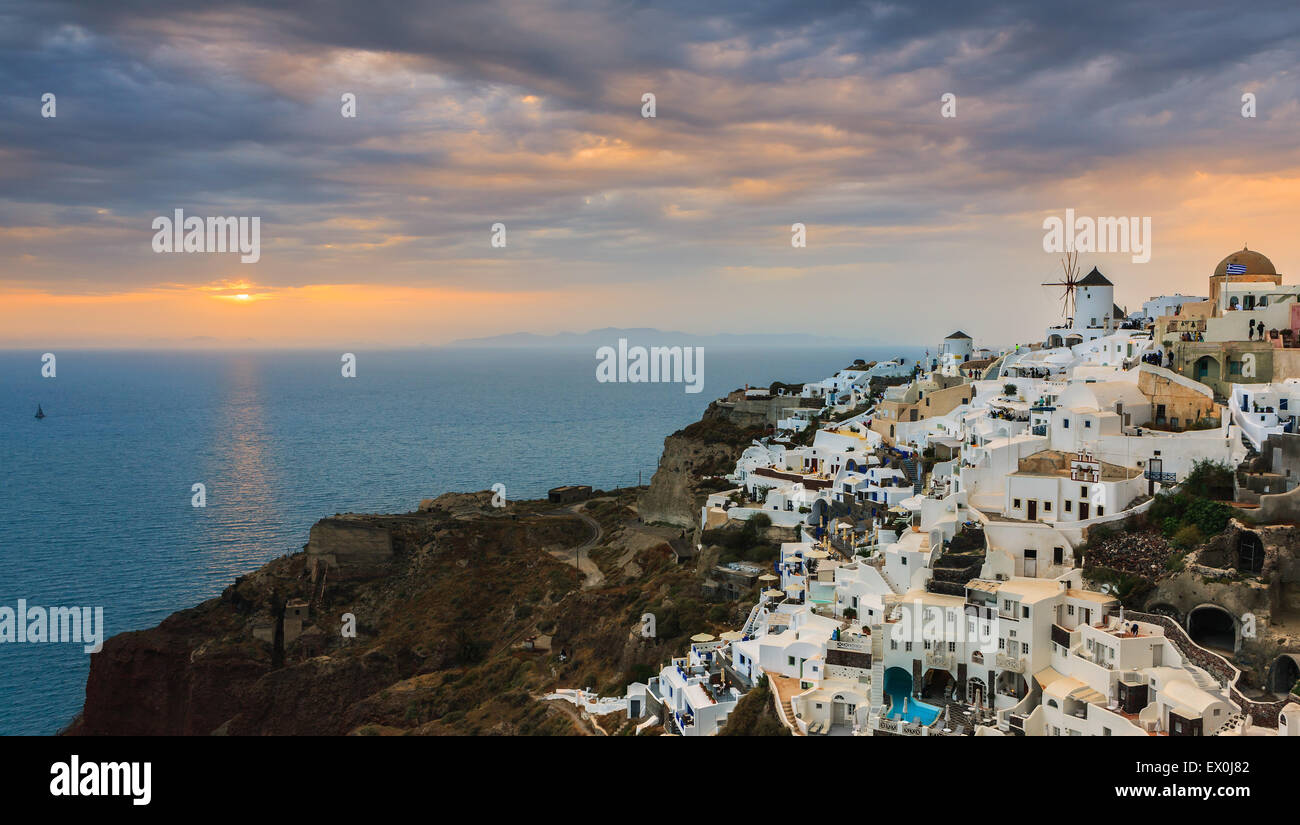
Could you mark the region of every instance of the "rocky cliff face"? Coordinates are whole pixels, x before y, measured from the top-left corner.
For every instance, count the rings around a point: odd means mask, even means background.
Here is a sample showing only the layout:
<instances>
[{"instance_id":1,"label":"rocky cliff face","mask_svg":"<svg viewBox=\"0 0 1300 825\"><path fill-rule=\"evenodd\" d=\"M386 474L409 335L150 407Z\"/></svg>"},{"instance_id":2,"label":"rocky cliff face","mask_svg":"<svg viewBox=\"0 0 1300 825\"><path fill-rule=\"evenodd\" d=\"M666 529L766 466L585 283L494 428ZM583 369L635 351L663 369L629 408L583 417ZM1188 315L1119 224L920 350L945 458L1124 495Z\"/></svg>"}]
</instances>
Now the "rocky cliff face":
<instances>
[{"instance_id":1,"label":"rocky cliff face","mask_svg":"<svg viewBox=\"0 0 1300 825\"><path fill-rule=\"evenodd\" d=\"M736 462L746 447L763 434L763 426L750 424L747 416L741 426L733 420L732 407L714 402L709 406L701 420L667 437L659 465L648 488L638 501L639 514L645 523L663 523L692 530L698 526L701 507L709 492L700 488L703 477L722 475L733 471Z\"/></svg>"},{"instance_id":2,"label":"rocky cliff face","mask_svg":"<svg viewBox=\"0 0 1300 825\"><path fill-rule=\"evenodd\" d=\"M238 580L217 598L169 617L156 628L114 636L92 657L83 713L66 732L91 735L240 734L342 734L367 721L354 710L376 694L405 679L480 661L504 636L534 629L517 615L553 607L579 583L578 573L544 552L548 549L581 544L590 529L575 516L544 514L524 506L511 513L481 506L477 496L456 496L457 515L435 504L420 512L398 516L349 516L326 519L314 526L307 551L276 560ZM291 635L283 618L286 603L296 598L308 603L305 629ZM356 636L345 635L349 615L355 619Z\"/></svg>"},{"instance_id":3,"label":"rocky cliff face","mask_svg":"<svg viewBox=\"0 0 1300 825\"><path fill-rule=\"evenodd\" d=\"M92 658L83 711L65 733L72 735L572 734L594 732L575 715L536 699L557 687L589 686L617 694L627 682L642 678L699 630L722 631L708 620L693 569L674 562L660 529L637 525L630 489L586 502L581 516L541 501L491 508L489 494L450 495L422 503L419 512L387 516L335 516L316 524L306 551L274 560L197 607L175 613L155 628L113 636ZM599 561L602 584L587 582L568 560L579 546L585 561ZM671 634L643 640L637 631L644 612L654 612ZM345 634L349 615L354 619L355 635Z\"/></svg>"}]
</instances>

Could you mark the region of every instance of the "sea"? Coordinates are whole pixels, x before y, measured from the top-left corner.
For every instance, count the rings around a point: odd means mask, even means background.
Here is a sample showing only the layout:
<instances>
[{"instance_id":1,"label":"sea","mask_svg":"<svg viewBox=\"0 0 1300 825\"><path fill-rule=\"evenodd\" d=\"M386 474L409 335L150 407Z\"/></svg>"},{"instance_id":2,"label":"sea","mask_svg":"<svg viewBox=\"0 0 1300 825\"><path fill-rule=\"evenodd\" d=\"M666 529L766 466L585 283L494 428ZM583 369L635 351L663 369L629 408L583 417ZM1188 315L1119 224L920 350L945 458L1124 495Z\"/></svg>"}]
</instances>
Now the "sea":
<instances>
[{"instance_id":1,"label":"sea","mask_svg":"<svg viewBox=\"0 0 1300 825\"><path fill-rule=\"evenodd\" d=\"M171 613L219 595L236 577L304 546L314 521L342 512L407 512L442 492L484 490L503 483L507 500L542 497L553 485L586 483L602 490L650 482L666 436L699 418L710 401L744 385L820 380L857 359L919 358L920 347L705 348L703 391L695 395L676 383L600 383L592 349L431 348L418 350L355 351L355 377L344 377L343 355L336 351L56 351L53 377L44 377L42 351L0 351L0 608L27 606L103 608L105 636L154 626ZM71 722L82 706L90 657L80 644L0 642L0 735L52 735ZM195 506L197 484L203 485L203 507Z\"/></svg>"}]
</instances>

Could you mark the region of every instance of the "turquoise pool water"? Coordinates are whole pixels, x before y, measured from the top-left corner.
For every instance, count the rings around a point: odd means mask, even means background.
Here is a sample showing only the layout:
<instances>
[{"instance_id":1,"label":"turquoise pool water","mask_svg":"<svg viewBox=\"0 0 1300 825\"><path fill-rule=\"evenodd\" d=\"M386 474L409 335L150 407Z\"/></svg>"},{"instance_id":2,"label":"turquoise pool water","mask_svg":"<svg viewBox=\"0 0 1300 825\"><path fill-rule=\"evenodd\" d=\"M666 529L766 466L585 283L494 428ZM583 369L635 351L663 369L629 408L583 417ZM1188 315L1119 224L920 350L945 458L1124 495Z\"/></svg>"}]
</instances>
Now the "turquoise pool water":
<instances>
[{"instance_id":1,"label":"turquoise pool water","mask_svg":"<svg viewBox=\"0 0 1300 825\"><path fill-rule=\"evenodd\" d=\"M928 726L934 722L940 713L941 709L910 697L912 682L912 676L901 668L890 668L885 672L884 691L890 698L890 709L885 716L890 719L901 719L906 722L917 723ZM906 704L906 711L902 710Z\"/></svg>"}]
</instances>

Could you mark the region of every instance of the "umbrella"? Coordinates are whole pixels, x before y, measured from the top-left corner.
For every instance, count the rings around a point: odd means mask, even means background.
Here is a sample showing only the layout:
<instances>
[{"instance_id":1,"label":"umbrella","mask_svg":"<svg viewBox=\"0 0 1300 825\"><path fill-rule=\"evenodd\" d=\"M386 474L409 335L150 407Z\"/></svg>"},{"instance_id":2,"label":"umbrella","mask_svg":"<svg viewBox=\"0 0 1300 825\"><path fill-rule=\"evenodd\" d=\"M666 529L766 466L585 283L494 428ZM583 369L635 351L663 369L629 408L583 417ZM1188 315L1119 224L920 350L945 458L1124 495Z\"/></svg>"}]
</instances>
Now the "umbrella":
<instances>
[{"instance_id":1,"label":"umbrella","mask_svg":"<svg viewBox=\"0 0 1300 825\"><path fill-rule=\"evenodd\" d=\"M773 598L780 597L785 595L784 591L777 589L771 589L764 591L763 595Z\"/></svg>"},{"instance_id":2,"label":"umbrella","mask_svg":"<svg viewBox=\"0 0 1300 825\"><path fill-rule=\"evenodd\" d=\"M807 552L805 557L813 559L823 559L829 557L829 553L823 550L815 549Z\"/></svg>"},{"instance_id":3,"label":"umbrella","mask_svg":"<svg viewBox=\"0 0 1300 825\"><path fill-rule=\"evenodd\" d=\"M736 641L742 639L744 635L743 631L734 630L732 631L727 631L720 634L721 639L728 641Z\"/></svg>"},{"instance_id":4,"label":"umbrella","mask_svg":"<svg viewBox=\"0 0 1300 825\"><path fill-rule=\"evenodd\" d=\"M691 641L702 643L716 640L714 636L710 634L702 632L691 637Z\"/></svg>"},{"instance_id":5,"label":"umbrella","mask_svg":"<svg viewBox=\"0 0 1300 825\"><path fill-rule=\"evenodd\" d=\"M758 577L758 581L777 581L778 577L770 573L766 573Z\"/></svg>"}]
</instances>

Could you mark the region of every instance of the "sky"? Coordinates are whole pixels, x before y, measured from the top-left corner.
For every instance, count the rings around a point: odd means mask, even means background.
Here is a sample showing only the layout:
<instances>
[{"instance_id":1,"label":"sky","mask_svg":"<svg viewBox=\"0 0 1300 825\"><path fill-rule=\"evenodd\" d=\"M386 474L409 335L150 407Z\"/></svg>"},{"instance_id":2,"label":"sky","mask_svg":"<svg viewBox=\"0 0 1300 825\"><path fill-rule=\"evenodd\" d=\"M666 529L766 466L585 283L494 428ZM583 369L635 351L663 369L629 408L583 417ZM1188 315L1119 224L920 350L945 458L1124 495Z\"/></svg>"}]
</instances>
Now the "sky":
<instances>
[{"instance_id":1,"label":"sky","mask_svg":"<svg viewBox=\"0 0 1300 825\"><path fill-rule=\"evenodd\" d=\"M0 347L308 347L419 346L504 333L647 326L693 333L805 333L867 341L932 344L959 327L990 347L1040 339L1061 314L1059 255L1043 250L1044 218L1066 214L1151 218L1150 261L1107 250L1080 256L1115 282L1117 302L1131 310L1155 294L1201 294L1217 261L1245 245L1269 256L1287 284L1300 258L1297 205L1300 194L1300 8L1289 2L1001 2L626 2L519 0L427 4L389 0L270 3L0 1ZM183 214L260 218L260 259L244 264L236 252L155 252L155 218ZM806 247L792 246L792 224L806 226ZM1242 117L1244 93L1255 95L1255 117ZM343 117L343 94L355 95L355 117ZM654 94L655 118L643 117L644 94ZM493 224L505 225L505 246L493 246Z\"/></svg>"}]
</instances>

